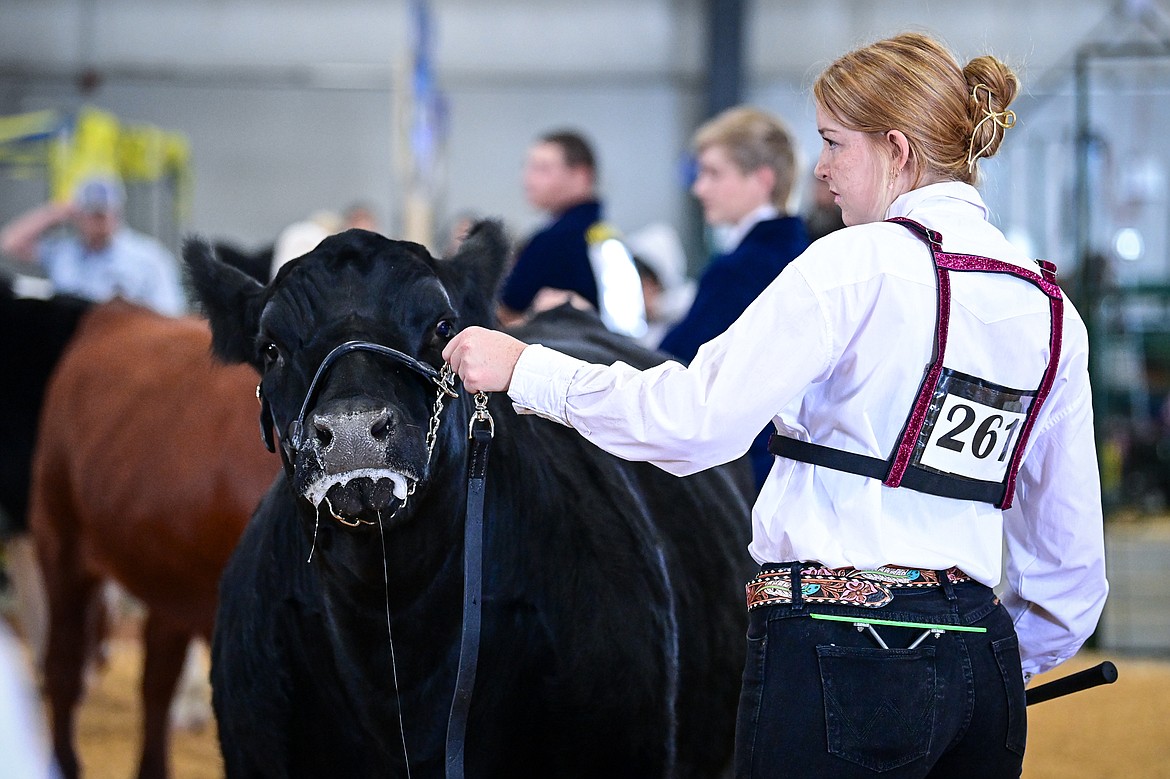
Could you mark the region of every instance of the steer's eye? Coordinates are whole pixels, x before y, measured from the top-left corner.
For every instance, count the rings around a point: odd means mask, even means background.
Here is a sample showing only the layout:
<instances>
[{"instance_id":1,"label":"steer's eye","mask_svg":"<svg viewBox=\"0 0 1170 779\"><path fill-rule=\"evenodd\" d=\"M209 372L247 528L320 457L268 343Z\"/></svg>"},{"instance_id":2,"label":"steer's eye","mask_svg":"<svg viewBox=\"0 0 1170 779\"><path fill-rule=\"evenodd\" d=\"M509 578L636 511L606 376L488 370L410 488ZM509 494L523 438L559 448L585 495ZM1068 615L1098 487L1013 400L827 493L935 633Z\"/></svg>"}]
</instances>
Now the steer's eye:
<instances>
[{"instance_id":1,"label":"steer's eye","mask_svg":"<svg viewBox=\"0 0 1170 779\"><path fill-rule=\"evenodd\" d=\"M435 335L439 338L446 340L451 338L455 333L455 328L452 322L448 320L442 320L435 325Z\"/></svg>"},{"instance_id":2,"label":"steer's eye","mask_svg":"<svg viewBox=\"0 0 1170 779\"><path fill-rule=\"evenodd\" d=\"M273 342L267 342L261 345L260 352L266 368L277 361L280 355L278 347Z\"/></svg>"}]
</instances>

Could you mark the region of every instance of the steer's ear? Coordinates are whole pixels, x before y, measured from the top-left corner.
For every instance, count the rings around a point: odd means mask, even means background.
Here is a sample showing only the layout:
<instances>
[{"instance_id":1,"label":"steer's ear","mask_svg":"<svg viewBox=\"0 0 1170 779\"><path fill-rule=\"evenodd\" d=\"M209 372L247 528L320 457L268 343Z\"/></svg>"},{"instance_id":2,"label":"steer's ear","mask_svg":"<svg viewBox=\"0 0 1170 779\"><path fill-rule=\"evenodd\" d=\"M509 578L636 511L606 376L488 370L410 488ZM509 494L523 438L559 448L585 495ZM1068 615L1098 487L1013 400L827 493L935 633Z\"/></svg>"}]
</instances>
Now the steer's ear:
<instances>
[{"instance_id":1,"label":"steer's ear","mask_svg":"<svg viewBox=\"0 0 1170 779\"><path fill-rule=\"evenodd\" d=\"M494 220L479 221L471 227L458 252L448 261L440 263L439 267L453 271L448 277L448 283L461 282L466 285L460 292L465 298L463 302L478 314L482 325L492 322L493 301L508 258L508 242L501 223Z\"/></svg>"},{"instance_id":2,"label":"steer's ear","mask_svg":"<svg viewBox=\"0 0 1170 779\"><path fill-rule=\"evenodd\" d=\"M208 243L196 238L190 238L184 242L183 257L191 285L211 325L213 351L221 359L227 362L253 363L254 359L253 343L258 329L258 320L265 287L250 276L217 259Z\"/></svg>"}]
</instances>

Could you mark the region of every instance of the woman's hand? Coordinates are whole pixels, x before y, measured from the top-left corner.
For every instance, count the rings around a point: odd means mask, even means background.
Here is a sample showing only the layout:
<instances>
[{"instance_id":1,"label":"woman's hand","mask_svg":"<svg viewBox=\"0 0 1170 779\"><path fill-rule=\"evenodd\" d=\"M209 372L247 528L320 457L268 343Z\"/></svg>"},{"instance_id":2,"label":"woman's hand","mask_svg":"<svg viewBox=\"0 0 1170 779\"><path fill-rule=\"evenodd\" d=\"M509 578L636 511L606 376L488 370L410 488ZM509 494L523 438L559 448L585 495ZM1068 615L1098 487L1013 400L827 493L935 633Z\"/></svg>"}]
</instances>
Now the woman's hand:
<instances>
[{"instance_id":1,"label":"woman's hand","mask_svg":"<svg viewBox=\"0 0 1170 779\"><path fill-rule=\"evenodd\" d=\"M465 388L470 392L506 392L509 388L515 366L522 351L529 345L504 333L479 327L470 327L455 336L443 351L443 357L462 380Z\"/></svg>"}]
</instances>

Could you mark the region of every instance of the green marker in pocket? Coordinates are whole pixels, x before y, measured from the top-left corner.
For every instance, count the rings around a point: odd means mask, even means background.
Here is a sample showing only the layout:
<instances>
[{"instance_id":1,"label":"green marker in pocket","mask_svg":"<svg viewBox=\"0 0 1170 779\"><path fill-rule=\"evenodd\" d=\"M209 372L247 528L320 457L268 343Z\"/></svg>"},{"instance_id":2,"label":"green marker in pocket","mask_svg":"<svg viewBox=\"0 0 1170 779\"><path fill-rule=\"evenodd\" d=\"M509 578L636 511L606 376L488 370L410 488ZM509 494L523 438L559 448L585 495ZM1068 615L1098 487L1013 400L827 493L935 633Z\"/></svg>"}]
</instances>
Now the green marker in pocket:
<instances>
[{"instance_id":1,"label":"green marker in pocket","mask_svg":"<svg viewBox=\"0 0 1170 779\"><path fill-rule=\"evenodd\" d=\"M924 630L923 634L916 639L907 649L912 649L916 647L930 634L937 636L949 631L982 633L987 632L987 628L952 625L940 625L924 623L854 617L814 613L808 615L815 619L852 623L859 631L868 630L883 650L890 648L873 627L875 625L895 627L919 628Z\"/></svg>"}]
</instances>

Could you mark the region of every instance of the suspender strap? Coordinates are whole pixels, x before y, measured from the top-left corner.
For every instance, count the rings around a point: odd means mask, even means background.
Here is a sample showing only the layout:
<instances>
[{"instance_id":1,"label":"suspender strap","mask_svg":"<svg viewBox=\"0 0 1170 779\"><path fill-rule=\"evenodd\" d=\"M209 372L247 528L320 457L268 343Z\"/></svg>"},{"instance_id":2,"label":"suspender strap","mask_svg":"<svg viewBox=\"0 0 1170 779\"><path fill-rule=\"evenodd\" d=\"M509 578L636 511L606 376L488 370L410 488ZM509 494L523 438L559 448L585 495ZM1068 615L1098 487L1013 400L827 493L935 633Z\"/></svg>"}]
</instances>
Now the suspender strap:
<instances>
[{"instance_id":1,"label":"suspender strap","mask_svg":"<svg viewBox=\"0 0 1170 779\"><path fill-rule=\"evenodd\" d=\"M883 481L886 486L895 488L900 486L909 464L924 423L942 371L948 336L951 305L951 293L949 273L937 260L941 247L942 235L912 220L899 218L895 220L919 235L928 245L936 275L937 311L933 358L919 389L913 408L894 451L890 468Z\"/></svg>"},{"instance_id":2,"label":"suspender strap","mask_svg":"<svg viewBox=\"0 0 1170 779\"><path fill-rule=\"evenodd\" d=\"M774 455L854 474L881 480L890 467L890 461L779 435L771 435L767 449ZM904 474L899 486L921 492L956 499L986 502L998 505L1004 496L1004 483L976 480L938 473L919 468L909 468Z\"/></svg>"},{"instance_id":3,"label":"suspender strap","mask_svg":"<svg viewBox=\"0 0 1170 779\"><path fill-rule=\"evenodd\" d=\"M1039 274L1009 263L985 257L937 252L932 245L936 265L955 271L972 271L1008 274L1032 283L1050 299L1050 353L1048 362L1033 404L1025 418L1017 445L1008 469L1001 500L992 501L1000 508L1007 509L1012 505L1018 472L1026 446L1040 409L1051 391L1059 365L1062 348L1063 318L1063 293L1055 281L1055 265L1046 261L1040 261L1041 270Z\"/></svg>"},{"instance_id":4,"label":"suspender strap","mask_svg":"<svg viewBox=\"0 0 1170 779\"><path fill-rule=\"evenodd\" d=\"M1049 363L1037 392L1032 412L1027 415L1021 432L1020 439L1008 470L1008 476L1004 496L1001 507L1007 509L1012 505L1019 466L1040 407L1048 397L1054 382L1061 352L1063 327L1063 298L1059 294L1050 296L1051 311L1050 352Z\"/></svg>"},{"instance_id":5,"label":"suspender strap","mask_svg":"<svg viewBox=\"0 0 1170 779\"><path fill-rule=\"evenodd\" d=\"M768 448L769 452L774 455L875 479L883 480L889 469L889 462L883 459L842 450L777 434L769 437Z\"/></svg>"},{"instance_id":6,"label":"suspender strap","mask_svg":"<svg viewBox=\"0 0 1170 779\"><path fill-rule=\"evenodd\" d=\"M1018 471L1028 439L1040 409L1051 390L1059 363L1063 326L1063 295L1055 280L1055 265L1040 260L1040 273L986 257L942 252L942 235L913 220L900 217L886 220L900 224L914 232L928 244L936 274L938 307L933 356L922 382L909 418L888 460L846 451L778 435L770 437L768 449L774 455L880 480L888 487L905 487L921 492L957 499L988 502L1005 509L1012 505ZM971 271L1009 274L1030 282L1046 294L1050 301L1050 352L1047 366L1033 402L1026 415L1005 479L1001 482L979 480L912 465L911 461L943 369L951 305L950 271Z\"/></svg>"}]
</instances>

